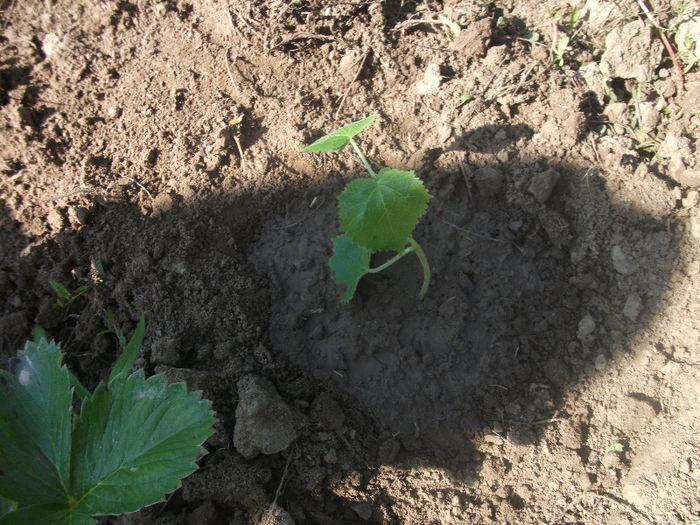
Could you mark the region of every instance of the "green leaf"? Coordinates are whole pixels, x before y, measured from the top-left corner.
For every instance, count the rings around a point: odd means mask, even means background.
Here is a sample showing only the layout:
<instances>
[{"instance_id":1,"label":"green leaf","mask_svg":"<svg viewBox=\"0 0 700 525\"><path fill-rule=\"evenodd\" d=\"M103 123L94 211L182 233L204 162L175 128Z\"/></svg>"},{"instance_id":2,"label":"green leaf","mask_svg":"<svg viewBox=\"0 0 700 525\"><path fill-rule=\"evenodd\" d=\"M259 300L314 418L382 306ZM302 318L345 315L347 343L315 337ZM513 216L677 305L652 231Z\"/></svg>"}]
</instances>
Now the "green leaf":
<instances>
[{"instance_id":1,"label":"green leaf","mask_svg":"<svg viewBox=\"0 0 700 525\"><path fill-rule=\"evenodd\" d=\"M125 348L123 353L115 364L109 376L108 384L111 385L117 375L122 374L126 377L134 363L142 344L145 331L145 317L143 312L135 330L131 338Z\"/></svg>"},{"instance_id":2,"label":"green leaf","mask_svg":"<svg viewBox=\"0 0 700 525\"><path fill-rule=\"evenodd\" d=\"M66 500L70 473L72 398L69 373L65 366L60 366L62 357L59 346L42 338L38 343L27 342L24 350L19 352L20 361L14 375L0 370L0 390L2 397L0 410L0 495L11 500L36 504L59 504Z\"/></svg>"},{"instance_id":3,"label":"green leaf","mask_svg":"<svg viewBox=\"0 0 700 525\"><path fill-rule=\"evenodd\" d=\"M573 32L575 30L578 23L579 17L579 9L577 5L573 10L570 19L570 23L569 23L571 31Z\"/></svg>"},{"instance_id":4,"label":"green leaf","mask_svg":"<svg viewBox=\"0 0 700 525\"><path fill-rule=\"evenodd\" d=\"M471 93L465 93L460 96L459 101L457 107L460 107L475 98Z\"/></svg>"},{"instance_id":5,"label":"green leaf","mask_svg":"<svg viewBox=\"0 0 700 525\"><path fill-rule=\"evenodd\" d=\"M59 508L54 506L38 505L30 505L17 510L0 518L0 525L15 525L20 524L43 525L93 525L98 522L86 514L77 513L67 507Z\"/></svg>"},{"instance_id":6,"label":"green leaf","mask_svg":"<svg viewBox=\"0 0 700 525\"><path fill-rule=\"evenodd\" d=\"M334 273L337 282L346 284L346 290L341 300L346 303L352 299L359 281L369 270L371 251L364 247L353 242L347 235L343 234L333 239L334 255L330 260L329 264Z\"/></svg>"},{"instance_id":7,"label":"green leaf","mask_svg":"<svg viewBox=\"0 0 700 525\"><path fill-rule=\"evenodd\" d=\"M0 517L1 517L16 509L17 503L11 500L1 497L0 498Z\"/></svg>"},{"instance_id":8,"label":"green leaf","mask_svg":"<svg viewBox=\"0 0 700 525\"><path fill-rule=\"evenodd\" d=\"M624 449L623 445L619 443L615 443L613 444L605 447L604 449L604 453L607 454L611 452L613 452L622 453Z\"/></svg>"},{"instance_id":9,"label":"green leaf","mask_svg":"<svg viewBox=\"0 0 700 525\"><path fill-rule=\"evenodd\" d=\"M60 283L53 280L48 281L57 294L61 297L67 300L71 298L71 294L65 286Z\"/></svg>"},{"instance_id":10,"label":"green leaf","mask_svg":"<svg viewBox=\"0 0 700 525\"><path fill-rule=\"evenodd\" d=\"M195 458L205 452L201 445L210 434L215 420L208 401L202 400L200 391L188 394L184 383L168 384L161 373L145 380L143 371L139 370L124 381L114 380L107 389L103 382L84 404L81 415L75 426L71 467L71 491L78 502L76 510L85 514L117 514L135 511L143 506L162 501L165 495L179 487L181 479L196 470Z\"/></svg>"},{"instance_id":11,"label":"green leaf","mask_svg":"<svg viewBox=\"0 0 700 525\"><path fill-rule=\"evenodd\" d=\"M400 252L406 244L419 218L425 212L430 196L420 180L416 178L413 171L402 171L384 167L376 177L359 179L350 183L339 197L339 211L341 228L355 243L373 250L392 249Z\"/></svg>"},{"instance_id":12,"label":"green leaf","mask_svg":"<svg viewBox=\"0 0 700 525\"><path fill-rule=\"evenodd\" d=\"M350 143L350 139L354 137L375 120L375 116L372 115L364 119L352 123L320 138L311 144L301 148L306 152L327 152L331 151L338 152Z\"/></svg>"}]
</instances>

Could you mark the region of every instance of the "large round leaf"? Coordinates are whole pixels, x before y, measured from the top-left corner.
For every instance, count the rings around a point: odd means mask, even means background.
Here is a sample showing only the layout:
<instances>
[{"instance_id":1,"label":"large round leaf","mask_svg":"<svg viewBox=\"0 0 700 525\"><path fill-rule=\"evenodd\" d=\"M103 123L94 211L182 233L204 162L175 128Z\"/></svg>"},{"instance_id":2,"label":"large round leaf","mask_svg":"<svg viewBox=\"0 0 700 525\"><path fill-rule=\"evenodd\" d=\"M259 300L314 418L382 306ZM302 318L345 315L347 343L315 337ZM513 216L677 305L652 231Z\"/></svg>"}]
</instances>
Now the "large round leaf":
<instances>
[{"instance_id":1,"label":"large round leaf","mask_svg":"<svg viewBox=\"0 0 700 525\"><path fill-rule=\"evenodd\" d=\"M420 180L416 178L413 171L403 171L384 167L376 177L359 179L350 183L339 197L339 209L341 229L356 243L372 250L392 249L400 252L407 243L418 220L425 211L430 196Z\"/></svg>"}]
</instances>

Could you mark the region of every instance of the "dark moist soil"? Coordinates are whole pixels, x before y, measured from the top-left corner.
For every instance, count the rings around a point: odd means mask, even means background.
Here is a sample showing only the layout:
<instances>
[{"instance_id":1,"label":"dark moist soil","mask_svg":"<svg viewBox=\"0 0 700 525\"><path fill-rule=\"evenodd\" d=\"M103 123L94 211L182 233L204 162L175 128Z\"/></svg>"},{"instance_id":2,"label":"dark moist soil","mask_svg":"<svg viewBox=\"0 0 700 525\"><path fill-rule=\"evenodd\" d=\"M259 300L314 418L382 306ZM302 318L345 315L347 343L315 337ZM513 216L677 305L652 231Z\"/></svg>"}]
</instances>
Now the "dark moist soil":
<instances>
[{"instance_id":1,"label":"dark moist soil","mask_svg":"<svg viewBox=\"0 0 700 525\"><path fill-rule=\"evenodd\" d=\"M682 90L675 68L637 2L587 2L560 67L551 53L563 35L571 36L571 6L558 0L539 2L233 2L192 2L3 2L0 43L0 352L6 362L39 325L63 344L68 366L91 388L106 377L120 351L112 330L130 334L143 311L148 327L138 367L184 382L213 402L218 421L200 466L166 502L103 523L137 524L350 523L690 523L700 519L699 489L700 231L698 138L700 89L697 65L685 71ZM336 198L346 183L365 174L351 151L317 156L301 152L299 145L370 113L378 119L357 138L373 166L416 170L433 197L414 234L428 256L433 276L426 298L417 300L423 272L413 256L361 281L354 299L347 306L327 264L338 229ZM694 36L697 8L682 12L658 8L659 23ZM61 309L49 280L90 292ZM257 400L266 408L253 420L236 408ZM440 20L460 24L459 36Z\"/></svg>"}]
</instances>

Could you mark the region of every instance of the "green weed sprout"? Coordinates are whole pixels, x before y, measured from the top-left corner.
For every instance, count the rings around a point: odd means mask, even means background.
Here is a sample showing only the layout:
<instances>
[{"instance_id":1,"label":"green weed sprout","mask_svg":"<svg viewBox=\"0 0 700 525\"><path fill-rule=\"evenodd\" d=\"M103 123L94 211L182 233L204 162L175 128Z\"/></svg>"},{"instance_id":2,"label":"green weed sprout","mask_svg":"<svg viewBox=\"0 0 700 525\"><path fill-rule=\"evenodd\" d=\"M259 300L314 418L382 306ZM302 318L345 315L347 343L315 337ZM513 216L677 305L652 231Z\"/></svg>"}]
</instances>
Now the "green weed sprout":
<instances>
[{"instance_id":1,"label":"green weed sprout","mask_svg":"<svg viewBox=\"0 0 700 525\"><path fill-rule=\"evenodd\" d=\"M49 283L59 297L56 304L61 308L66 307L79 298L85 296L89 293L89 288L84 285L78 287L72 292L59 282L50 279Z\"/></svg>"},{"instance_id":2,"label":"green weed sprout","mask_svg":"<svg viewBox=\"0 0 700 525\"><path fill-rule=\"evenodd\" d=\"M303 152L339 152L350 143L371 177L351 181L338 198L341 234L333 239L334 255L330 260L330 266L334 273L336 281L347 286L341 301L347 303L352 299L359 281L366 273L376 273L387 268L409 253L415 253L420 261L424 272L423 284L419 292L419 300L424 297L430 283L430 268L422 248L412 237L412 233L419 219L425 212L430 195L413 171L403 171L386 167L375 173L353 137L374 121L374 115L341 128L304 147ZM370 258L373 253L381 250L391 250L397 252L395 256L377 267L370 267Z\"/></svg>"},{"instance_id":3,"label":"green weed sprout","mask_svg":"<svg viewBox=\"0 0 700 525\"><path fill-rule=\"evenodd\" d=\"M200 446L212 432L214 420L210 402L201 398L201 392L188 393L184 383L168 385L162 373L146 379L142 370L128 375L140 348L145 328L143 315L135 332L110 374L107 384L100 383L91 395L62 363L63 356L59 345L48 341L42 331L37 331L34 342L28 341L9 371L0 371L0 525L26 524L43 525L69 524L74 525L97 524L93 516L113 515L131 512L163 500L166 494L178 488L180 480L196 470L195 459L206 451ZM80 403L74 404L74 393Z\"/></svg>"}]
</instances>

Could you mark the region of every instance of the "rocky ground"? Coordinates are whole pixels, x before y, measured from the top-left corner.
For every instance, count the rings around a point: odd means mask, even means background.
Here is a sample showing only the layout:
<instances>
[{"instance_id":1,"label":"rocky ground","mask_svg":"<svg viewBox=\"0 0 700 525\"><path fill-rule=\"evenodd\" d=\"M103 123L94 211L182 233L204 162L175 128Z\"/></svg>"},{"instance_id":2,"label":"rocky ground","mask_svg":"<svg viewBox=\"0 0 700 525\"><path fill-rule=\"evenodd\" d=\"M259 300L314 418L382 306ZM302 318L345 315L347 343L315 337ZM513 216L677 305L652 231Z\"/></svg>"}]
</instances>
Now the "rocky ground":
<instances>
[{"instance_id":1,"label":"rocky ground","mask_svg":"<svg viewBox=\"0 0 700 525\"><path fill-rule=\"evenodd\" d=\"M64 345L69 367L91 388L105 378L120 349L109 329L131 332L143 311L148 325L139 367L186 383L213 401L218 421L198 470L164 503L104 523L362 523L663 524L700 522L700 374L700 159L696 150L700 125L699 2L660 3L544 0L431 1L135 1L5 2L0 4L0 352L6 361L39 324ZM373 166L416 170L433 197L415 233L431 264L433 279L425 299L417 300L421 268L411 257L363 280L348 306L327 265L338 226L336 195L364 169L351 153L317 155L301 152L300 145L371 113L378 119L357 138ZM61 309L49 280L89 291Z\"/></svg>"}]
</instances>

